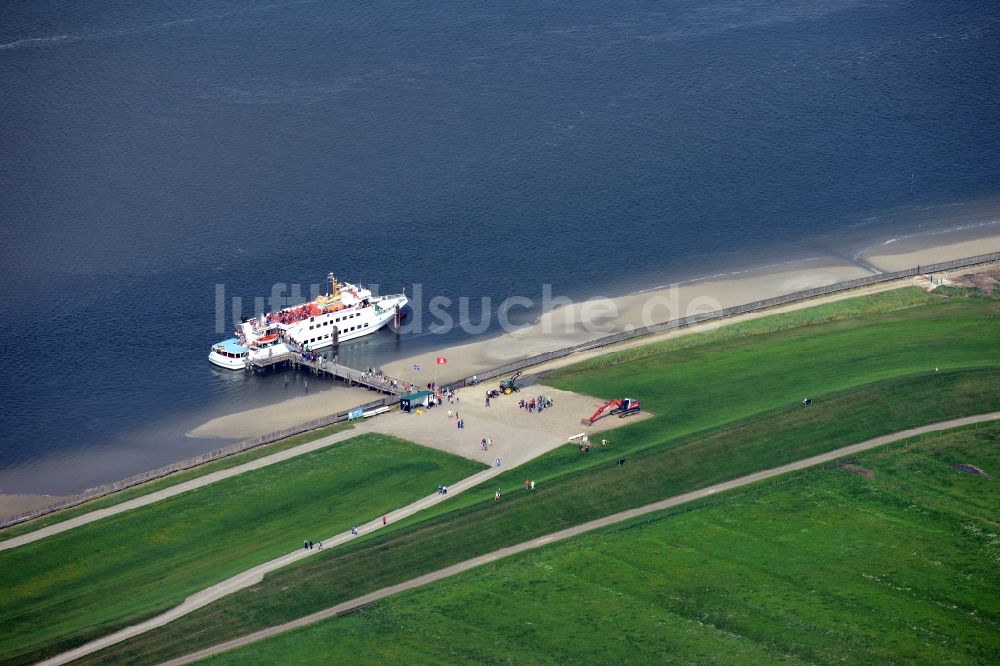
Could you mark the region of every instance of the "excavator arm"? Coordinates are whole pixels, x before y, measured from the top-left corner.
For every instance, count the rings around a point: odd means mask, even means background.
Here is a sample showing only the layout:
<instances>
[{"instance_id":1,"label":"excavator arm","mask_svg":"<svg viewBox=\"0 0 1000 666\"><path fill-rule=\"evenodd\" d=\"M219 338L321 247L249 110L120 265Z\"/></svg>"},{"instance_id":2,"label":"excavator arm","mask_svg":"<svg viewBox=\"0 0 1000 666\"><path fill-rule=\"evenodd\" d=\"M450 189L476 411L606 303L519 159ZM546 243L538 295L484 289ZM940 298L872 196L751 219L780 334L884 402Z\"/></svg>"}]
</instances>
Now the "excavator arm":
<instances>
[{"instance_id":1,"label":"excavator arm","mask_svg":"<svg viewBox=\"0 0 1000 666\"><path fill-rule=\"evenodd\" d=\"M609 408L620 408L622 404L621 400L612 400L603 405L590 417L589 422L592 425L603 413L603 412Z\"/></svg>"}]
</instances>

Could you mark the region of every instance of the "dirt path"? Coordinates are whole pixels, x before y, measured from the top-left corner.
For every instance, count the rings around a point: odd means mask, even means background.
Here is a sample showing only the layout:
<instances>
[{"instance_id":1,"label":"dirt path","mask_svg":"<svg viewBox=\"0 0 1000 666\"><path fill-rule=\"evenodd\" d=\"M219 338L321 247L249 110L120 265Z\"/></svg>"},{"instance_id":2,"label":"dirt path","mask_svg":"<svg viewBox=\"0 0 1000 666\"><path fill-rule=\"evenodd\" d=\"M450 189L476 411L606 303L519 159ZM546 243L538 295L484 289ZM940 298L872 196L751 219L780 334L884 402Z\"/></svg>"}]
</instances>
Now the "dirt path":
<instances>
[{"instance_id":1,"label":"dirt path","mask_svg":"<svg viewBox=\"0 0 1000 666\"><path fill-rule=\"evenodd\" d=\"M282 625L268 628L173 660L168 664L186 664L335 616L405 590L412 589L503 558L610 525L783 474L834 460L917 435L1000 419L1000 411L950 420L894 433L735 479L595 520L489 553L362 596ZM314 552L305 550L295 552L239 575L193 596L177 607L161 615L52 658L42 664L63 664L163 625L215 600L259 581L265 573L303 558ZM442 500L447 496L433 495L390 515L390 519L398 519ZM449 489L449 494L457 493L497 474L500 470L494 468L470 477ZM325 542L334 545L350 539L350 535L340 535ZM364 526L365 531L381 528L381 520Z\"/></svg>"}]
</instances>

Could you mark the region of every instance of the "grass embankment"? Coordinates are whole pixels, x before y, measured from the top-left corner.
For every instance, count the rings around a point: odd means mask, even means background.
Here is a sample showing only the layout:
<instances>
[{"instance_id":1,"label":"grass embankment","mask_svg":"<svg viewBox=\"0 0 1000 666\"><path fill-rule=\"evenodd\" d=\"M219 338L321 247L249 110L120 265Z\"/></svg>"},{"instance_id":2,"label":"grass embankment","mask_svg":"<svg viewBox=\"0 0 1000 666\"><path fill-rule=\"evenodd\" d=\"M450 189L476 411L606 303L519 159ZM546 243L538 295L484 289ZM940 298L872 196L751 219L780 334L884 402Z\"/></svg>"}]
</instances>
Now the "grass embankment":
<instances>
[{"instance_id":1,"label":"grass embankment","mask_svg":"<svg viewBox=\"0 0 1000 666\"><path fill-rule=\"evenodd\" d=\"M326 448L0 553L0 626L0 654L4 660L35 661L39 656L92 639L160 612L182 601L188 595L242 571L296 549L306 539L317 541L432 493L438 483L450 483L481 470L483 465L387 436L366 434Z\"/></svg>"},{"instance_id":2,"label":"grass embankment","mask_svg":"<svg viewBox=\"0 0 1000 666\"><path fill-rule=\"evenodd\" d=\"M656 417L633 423L609 435L613 447L583 455L569 445L378 534L267 577L262 583L164 627L95 655L95 660L133 658L146 662L175 656L296 617L476 555L595 518L883 434L954 417L1000 409L1000 332L997 302L984 299L951 300L912 290L875 296L770 318L671 343L666 349L632 350L558 373L559 386L607 397L626 395L639 398ZM529 495L521 487L524 477L538 480L538 491ZM491 502L497 484L506 490L503 503ZM816 400L808 409L798 404L805 395ZM618 457L629 459L625 467L614 466Z\"/></svg>"},{"instance_id":3,"label":"grass embankment","mask_svg":"<svg viewBox=\"0 0 1000 666\"><path fill-rule=\"evenodd\" d=\"M334 619L216 657L212 664L335 662L421 663L459 662L604 663L635 661L650 663L997 663L1000 659L1000 522L1000 480L956 471L953 464L970 464L1000 476L1000 426L994 424L929 436L861 454L854 473L839 467L815 468L517 556L380 602L355 615Z\"/></svg>"},{"instance_id":4,"label":"grass embankment","mask_svg":"<svg viewBox=\"0 0 1000 666\"><path fill-rule=\"evenodd\" d=\"M69 508L0 530L0 542L93 511L109 507L218 471L227 469L343 431L353 429L354 425L347 423L338 423L264 445L158 479L154 480Z\"/></svg>"}]
</instances>

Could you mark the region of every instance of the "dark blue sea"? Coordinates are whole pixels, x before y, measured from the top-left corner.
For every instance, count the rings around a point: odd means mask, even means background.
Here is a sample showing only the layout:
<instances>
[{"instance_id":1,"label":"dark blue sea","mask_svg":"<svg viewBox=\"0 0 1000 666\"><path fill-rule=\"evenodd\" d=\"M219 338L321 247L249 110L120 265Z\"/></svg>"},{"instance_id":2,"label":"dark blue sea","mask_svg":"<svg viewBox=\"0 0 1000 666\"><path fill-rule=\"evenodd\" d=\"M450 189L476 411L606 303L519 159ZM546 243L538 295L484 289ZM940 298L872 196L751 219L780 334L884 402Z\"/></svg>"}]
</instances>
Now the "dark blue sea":
<instances>
[{"instance_id":1,"label":"dark blue sea","mask_svg":"<svg viewBox=\"0 0 1000 666\"><path fill-rule=\"evenodd\" d=\"M0 493L67 493L215 448L219 441L185 438L184 431L214 416L280 400L303 387L211 368L207 347L227 335L216 331L216 284L243 300L246 314L280 282L308 287L333 271L341 278L377 283L385 293L420 284L425 295L504 298L512 293L539 294L542 282L568 297L621 294L691 277L815 256L849 256L860 247L902 234L935 232L932 212L1000 197L1000 3L881 0L534 2L179 0L62 2L34 0L0 4L0 296L6 341L0 398ZM398 336L386 331L346 347L341 357L363 366L457 341L465 334Z\"/></svg>"}]
</instances>

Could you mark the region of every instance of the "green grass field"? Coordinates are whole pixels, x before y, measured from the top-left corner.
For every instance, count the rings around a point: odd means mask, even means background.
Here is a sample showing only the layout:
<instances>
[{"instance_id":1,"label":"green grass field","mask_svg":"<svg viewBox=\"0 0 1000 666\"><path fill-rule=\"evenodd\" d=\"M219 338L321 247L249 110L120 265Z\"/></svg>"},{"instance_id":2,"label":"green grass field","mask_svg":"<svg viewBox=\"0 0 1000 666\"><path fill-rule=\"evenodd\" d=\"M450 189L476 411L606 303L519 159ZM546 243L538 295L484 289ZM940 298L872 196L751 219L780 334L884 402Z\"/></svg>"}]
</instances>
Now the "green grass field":
<instances>
[{"instance_id":1,"label":"green grass field","mask_svg":"<svg viewBox=\"0 0 1000 666\"><path fill-rule=\"evenodd\" d=\"M353 423L338 423L261 446L152 481L147 482L64 510L42 516L36 519L10 527L0 531L0 541L24 534L92 511L109 507L207 474L236 466L343 431L353 429Z\"/></svg>"},{"instance_id":2,"label":"green grass field","mask_svg":"<svg viewBox=\"0 0 1000 666\"><path fill-rule=\"evenodd\" d=\"M499 477L506 498L498 505L491 502L497 479L345 548L269 575L262 583L164 627L98 654L93 661L129 658L144 661L167 658L301 616L362 594L485 552L595 518L883 434L955 417L1000 409L1000 332L997 301L983 298L950 299L913 289L887 293L751 321L718 331L624 352L561 371L551 379L561 387L607 397L630 395L639 399L656 417L631 423L609 435L613 446L583 454L570 445ZM524 477L538 480L538 492L530 495L521 488ZM798 403L808 395L816 402L806 409ZM629 460L623 468L613 464L619 456Z\"/></svg>"},{"instance_id":3,"label":"green grass field","mask_svg":"<svg viewBox=\"0 0 1000 666\"><path fill-rule=\"evenodd\" d=\"M316 451L8 551L0 552L0 626L0 654L4 660L31 661L58 648L78 644L162 611L182 601L188 595L253 566L296 549L306 539L318 541L432 493L438 483L450 483L483 469L480 464L389 437L368 433Z\"/></svg>"},{"instance_id":4,"label":"green grass field","mask_svg":"<svg viewBox=\"0 0 1000 666\"><path fill-rule=\"evenodd\" d=\"M1000 426L993 424L924 437L862 454L854 464L874 475L870 478L833 466L807 470L524 554L380 602L357 614L330 620L216 657L212 664L301 663L318 660L331 663L623 663L998 663L1000 657L1000 480L956 471L954 463L972 464L1000 477Z\"/></svg>"}]
</instances>

